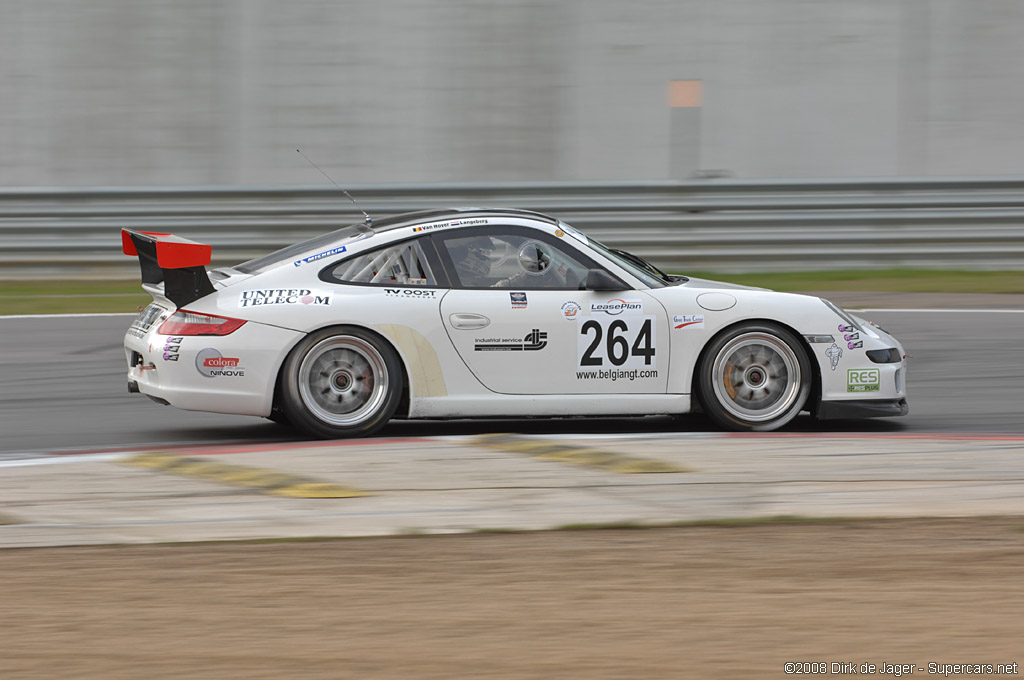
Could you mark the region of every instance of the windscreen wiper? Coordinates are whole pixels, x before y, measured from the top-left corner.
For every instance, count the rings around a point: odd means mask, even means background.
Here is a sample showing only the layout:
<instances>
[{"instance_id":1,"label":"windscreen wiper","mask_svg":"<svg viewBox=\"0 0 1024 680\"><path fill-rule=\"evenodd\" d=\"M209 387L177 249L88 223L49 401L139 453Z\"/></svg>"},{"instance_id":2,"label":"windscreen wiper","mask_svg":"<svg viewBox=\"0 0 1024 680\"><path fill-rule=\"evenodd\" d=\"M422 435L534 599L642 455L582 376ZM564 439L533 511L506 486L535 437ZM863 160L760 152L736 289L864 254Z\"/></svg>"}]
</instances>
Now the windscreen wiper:
<instances>
[{"instance_id":1,"label":"windscreen wiper","mask_svg":"<svg viewBox=\"0 0 1024 680\"><path fill-rule=\"evenodd\" d=\"M655 274L665 281L671 280L669 276L652 264L638 256L620 249L609 249L614 253L630 261L645 270Z\"/></svg>"}]
</instances>

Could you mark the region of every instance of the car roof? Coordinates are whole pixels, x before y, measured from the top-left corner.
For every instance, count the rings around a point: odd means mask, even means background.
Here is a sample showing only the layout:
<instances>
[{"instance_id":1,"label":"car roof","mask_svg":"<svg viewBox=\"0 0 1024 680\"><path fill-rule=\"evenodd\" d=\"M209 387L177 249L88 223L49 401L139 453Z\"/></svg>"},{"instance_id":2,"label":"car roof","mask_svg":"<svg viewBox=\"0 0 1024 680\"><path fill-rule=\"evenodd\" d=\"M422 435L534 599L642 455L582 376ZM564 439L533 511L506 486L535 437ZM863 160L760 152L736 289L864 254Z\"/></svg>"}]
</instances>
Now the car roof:
<instances>
[{"instance_id":1,"label":"car roof","mask_svg":"<svg viewBox=\"0 0 1024 680\"><path fill-rule=\"evenodd\" d=\"M242 273L256 274L278 266L290 260L294 260L304 254L326 249L332 244L347 244L366 239L369 243L369 237L390 232L396 229L443 220L459 220L471 217L495 217L526 218L544 222L555 226L559 224L558 220L543 214L526 210L465 207L467 208L451 208L417 211L387 217L368 223L356 223L302 242L294 244L260 257L235 265L234 269Z\"/></svg>"},{"instance_id":2,"label":"car roof","mask_svg":"<svg viewBox=\"0 0 1024 680\"><path fill-rule=\"evenodd\" d=\"M446 219L459 219L477 216L500 216L536 219L555 225L559 224L557 219L541 213L527 210L511 209L462 207L417 211L372 220L368 227L375 233L379 233L423 223Z\"/></svg>"}]
</instances>

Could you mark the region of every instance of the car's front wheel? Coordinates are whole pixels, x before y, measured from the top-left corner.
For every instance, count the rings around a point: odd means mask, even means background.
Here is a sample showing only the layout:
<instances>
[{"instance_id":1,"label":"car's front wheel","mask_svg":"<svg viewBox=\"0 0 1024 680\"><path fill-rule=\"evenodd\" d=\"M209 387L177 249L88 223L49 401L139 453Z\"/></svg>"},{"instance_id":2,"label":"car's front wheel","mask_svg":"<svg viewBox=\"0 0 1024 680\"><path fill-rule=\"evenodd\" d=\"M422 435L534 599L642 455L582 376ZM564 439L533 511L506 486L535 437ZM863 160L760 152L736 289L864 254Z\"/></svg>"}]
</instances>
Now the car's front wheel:
<instances>
[{"instance_id":1,"label":"car's front wheel","mask_svg":"<svg viewBox=\"0 0 1024 680\"><path fill-rule=\"evenodd\" d=\"M793 419L804 407L809 397L812 383L812 367L802 344L794 334L782 327L768 323L746 323L733 328L714 339L705 352L697 368L698 396L706 413L721 426L732 430L769 431L781 427Z\"/></svg>"},{"instance_id":2,"label":"car's front wheel","mask_svg":"<svg viewBox=\"0 0 1024 680\"><path fill-rule=\"evenodd\" d=\"M402 391L403 376L399 358L391 346L378 336L364 329L352 327L334 327L311 333L291 351L283 366L281 393L284 411L291 423L301 430L318 437L329 439L370 435L385 425L397 409Z\"/></svg>"}]
</instances>

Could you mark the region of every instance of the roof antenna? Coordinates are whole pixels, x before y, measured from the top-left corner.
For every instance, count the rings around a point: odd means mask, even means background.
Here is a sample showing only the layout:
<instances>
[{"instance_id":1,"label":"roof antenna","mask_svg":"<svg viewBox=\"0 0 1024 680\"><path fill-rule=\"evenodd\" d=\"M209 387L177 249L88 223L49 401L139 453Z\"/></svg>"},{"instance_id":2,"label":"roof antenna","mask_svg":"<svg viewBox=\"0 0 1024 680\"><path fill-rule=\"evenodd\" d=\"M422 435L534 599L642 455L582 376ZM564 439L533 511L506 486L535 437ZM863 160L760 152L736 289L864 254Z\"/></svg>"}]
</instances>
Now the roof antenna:
<instances>
[{"instance_id":1,"label":"roof antenna","mask_svg":"<svg viewBox=\"0 0 1024 680\"><path fill-rule=\"evenodd\" d=\"M366 211L362 209L350 194L333 180L328 174L302 153L300 149L296 149L300 156L301 156L326 178L349 199L364 216L366 225L368 226L372 226L372 220L370 216Z\"/></svg>"}]
</instances>

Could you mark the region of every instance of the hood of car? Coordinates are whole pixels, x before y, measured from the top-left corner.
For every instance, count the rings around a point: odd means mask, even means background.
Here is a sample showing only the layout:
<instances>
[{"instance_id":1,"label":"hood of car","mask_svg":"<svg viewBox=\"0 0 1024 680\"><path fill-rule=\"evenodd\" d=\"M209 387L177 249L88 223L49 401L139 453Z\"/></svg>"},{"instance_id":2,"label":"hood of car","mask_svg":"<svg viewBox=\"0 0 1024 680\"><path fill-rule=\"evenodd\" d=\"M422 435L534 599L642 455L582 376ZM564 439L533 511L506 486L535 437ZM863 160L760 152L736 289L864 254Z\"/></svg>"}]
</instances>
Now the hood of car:
<instances>
[{"instance_id":1,"label":"hood of car","mask_svg":"<svg viewBox=\"0 0 1024 680\"><path fill-rule=\"evenodd\" d=\"M688 281L682 285L686 287L690 287L706 289L721 289L744 290L755 290L764 291L770 289L756 287L746 286L705 279L690 277Z\"/></svg>"}]
</instances>

